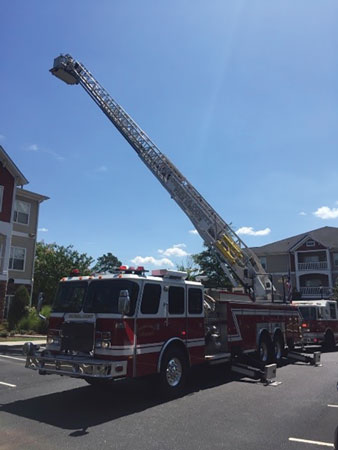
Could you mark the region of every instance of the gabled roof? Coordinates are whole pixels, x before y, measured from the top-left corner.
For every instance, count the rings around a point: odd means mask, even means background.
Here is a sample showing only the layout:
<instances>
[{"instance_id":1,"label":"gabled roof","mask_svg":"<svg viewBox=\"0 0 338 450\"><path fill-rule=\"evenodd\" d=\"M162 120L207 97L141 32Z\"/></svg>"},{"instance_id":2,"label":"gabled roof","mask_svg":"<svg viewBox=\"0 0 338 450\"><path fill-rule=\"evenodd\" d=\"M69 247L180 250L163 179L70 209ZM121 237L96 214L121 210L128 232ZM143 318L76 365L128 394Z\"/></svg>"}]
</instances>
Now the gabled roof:
<instances>
[{"instance_id":1,"label":"gabled roof","mask_svg":"<svg viewBox=\"0 0 338 450\"><path fill-rule=\"evenodd\" d=\"M278 241L258 247L250 247L257 255L276 254L287 253L303 240L308 237L320 243L324 246L330 249L338 249L338 227L332 227L327 226L310 231Z\"/></svg>"},{"instance_id":2,"label":"gabled roof","mask_svg":"<svg viewBox=\"0 0 338 450\"><path fill-rule=\"evenodd\" d=\"M16 185L21 185L21 186L29 183L28 181L9 156L0 144L0 161L5 168L13 175L16 180Z\"/></svg>"},{"instance_id":3,"label":"gabled roof","mask_svg":"<svg viewBox=\"0 0 338 450\"><path fill-rule=\"evenodd\" d=\"M48 200L49 200L49 197L36 193L27 190L22 188L18 189L17 188L16 195L21 195L26 198L37 201L40 203L43 201Z\"/></svg>"}]
</instances>

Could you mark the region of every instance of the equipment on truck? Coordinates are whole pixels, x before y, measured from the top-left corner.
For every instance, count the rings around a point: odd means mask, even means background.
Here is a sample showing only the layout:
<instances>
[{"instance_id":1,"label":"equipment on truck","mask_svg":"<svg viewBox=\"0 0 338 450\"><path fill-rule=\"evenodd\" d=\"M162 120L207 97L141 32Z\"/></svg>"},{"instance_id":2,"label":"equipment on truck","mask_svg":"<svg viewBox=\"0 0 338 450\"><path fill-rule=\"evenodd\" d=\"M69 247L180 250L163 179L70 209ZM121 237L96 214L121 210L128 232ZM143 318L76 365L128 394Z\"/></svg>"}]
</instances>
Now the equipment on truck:
<instances>
[{"instance_id":1,"label":"equipment on truck","mask_svg":"<svg viewBox=\"0 0 338 450\"><path fill-rule=\"evenodd\" d=\"M68 55L61 55L55 59L51 73L68 84L80 84L97 104L104 113L130 144L139 156L189 218L206 244L215 250L222 268L234 286L241 284L254 299L268 299L272 292L273 287L269 278L256 255L251 251L239 237L161 151L147 135L99 83L89 71L80 63Z\"/></svg>"},{"instance_id":2,"label":"equipment on truck","mask_svg":"<svg viewBox=\"0 0 338 450\"><path fill-rule=\"evenodd\" d=\"M123 265L115 274L96 274L92 276L72 276L61 279L50 317L46 349L37 353L31 345L27 346L26 367L39 370L40 374L61 374L84 379L92 384L122 378L158 374L163 388L169 394L179 392L183 385L188 367L204 363L216 364L229 361L233 370L265 381L275 377L276 366L268 363L280 361L288 348L301 343L300 316L297 309L289 304L267 302L272 286L257 258L177 169L95 79L85 67L68 55L55 58L51 73L69 84L81 84L88 93L132 146L143 161L190 219L205 242L217 252L223 269L235 285L240 282L247 293L229 292L220 289L206 290L201 283L186 280L186 272L165 270L155 271L148 277L144 268L129 268ZM245 354L251 363L245 365L237 358ZM253 367L253 354L258 356L258 367Z\"/></svg>"},{"instance_id":3,"label":"equipment on truck","mask_svg":"<svg viewBox=\"0 0 338 450\"><path fill-rule=\"evenodd\" d=\"M303 319L302 325L303 345L314 344L322 344L326 349L330 350L334 349L338 341L338 313L337 302L333 300L315 300L293 301L292 304L297 307Z\"/></svg>"}]
</instances>

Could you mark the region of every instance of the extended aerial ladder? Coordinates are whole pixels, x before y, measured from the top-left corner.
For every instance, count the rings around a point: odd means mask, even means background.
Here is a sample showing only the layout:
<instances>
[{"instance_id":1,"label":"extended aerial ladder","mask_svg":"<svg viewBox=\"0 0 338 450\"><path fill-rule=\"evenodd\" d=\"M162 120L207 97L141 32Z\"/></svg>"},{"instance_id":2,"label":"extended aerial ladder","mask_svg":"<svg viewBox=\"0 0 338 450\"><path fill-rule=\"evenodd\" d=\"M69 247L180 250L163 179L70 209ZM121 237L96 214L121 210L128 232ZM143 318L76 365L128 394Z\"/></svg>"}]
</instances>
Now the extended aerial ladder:
<instances>
[{"instance_id":1,"label":"extended aerial ladder","mask_svg":"<svg viewBox=\"0 0 338 450\"><path fill-rule=\"evenodd\" d=\"M221 267L234 286L241 284L254 299L267 300L273 288L268 276L265 272L256 255L252 252L232 229L217 213L210 205L160 150L148 136L98 82L88 70L80 63L68 55L61 55L55 59L51 73L68 84L80 84L134 149L140 158L156 177L192 222L205 244L213 249L218 257Z\"/></svg>"}]
</instances>

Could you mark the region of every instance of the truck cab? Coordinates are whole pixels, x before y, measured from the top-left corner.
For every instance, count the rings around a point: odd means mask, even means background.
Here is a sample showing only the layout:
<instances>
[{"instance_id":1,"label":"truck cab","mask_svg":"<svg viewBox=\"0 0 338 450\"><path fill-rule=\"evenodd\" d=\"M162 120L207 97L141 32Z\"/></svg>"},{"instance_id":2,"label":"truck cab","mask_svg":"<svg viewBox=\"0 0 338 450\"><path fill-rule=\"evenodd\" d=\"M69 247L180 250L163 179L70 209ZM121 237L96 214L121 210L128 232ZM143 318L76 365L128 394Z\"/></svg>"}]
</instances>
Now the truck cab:
<instances>
[{"instance_id":1,"label":"truck cab","mask_svg":"<svg viewBox=\"0 0 338 450\"><path fill-rule=\"evenodd\" d=\"M337 302L333 300L311 300L307 301L297 301L291 302L298 308L303 320L302 324L303 344L308 345L314 344L323 346L327 349L334 349L338 340L338 313Z\"/></svg>"}]
</instances>

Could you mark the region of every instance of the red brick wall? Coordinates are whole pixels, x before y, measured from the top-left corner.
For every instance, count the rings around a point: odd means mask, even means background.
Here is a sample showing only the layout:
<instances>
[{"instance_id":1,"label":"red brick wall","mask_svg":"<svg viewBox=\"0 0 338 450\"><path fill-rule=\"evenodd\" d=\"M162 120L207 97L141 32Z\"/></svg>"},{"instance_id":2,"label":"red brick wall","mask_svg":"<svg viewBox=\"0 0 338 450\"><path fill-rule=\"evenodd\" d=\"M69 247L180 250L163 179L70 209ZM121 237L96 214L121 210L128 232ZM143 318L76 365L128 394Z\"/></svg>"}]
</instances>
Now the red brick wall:
<instances>
[{"instance_id":1,"label":"red brick wall","mask_svg":"<svg viewBox=\"0 0 338 450\"><path fill-rule=\"evenodd\" d=\"M0 213L0 221L9 222L11 221L12 206L14 186L14 178L7 169L0 166L0 185L4 186L3 202L2 206L2 210Z\"/></svg>"}]
</instances>

